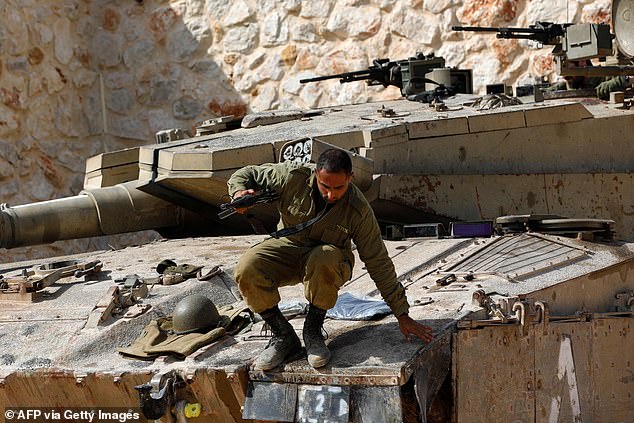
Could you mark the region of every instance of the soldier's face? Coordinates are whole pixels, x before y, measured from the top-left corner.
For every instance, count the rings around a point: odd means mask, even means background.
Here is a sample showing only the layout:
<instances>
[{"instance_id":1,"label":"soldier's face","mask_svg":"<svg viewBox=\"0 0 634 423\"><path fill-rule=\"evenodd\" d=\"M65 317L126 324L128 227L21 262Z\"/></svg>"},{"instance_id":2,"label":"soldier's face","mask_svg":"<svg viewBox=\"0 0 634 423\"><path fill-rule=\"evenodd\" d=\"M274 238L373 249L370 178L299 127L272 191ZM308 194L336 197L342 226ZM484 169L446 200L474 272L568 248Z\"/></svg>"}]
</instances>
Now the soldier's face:
<instances>
[{"instance_id":1,"label":"soldier's face","mask_svg":"<svg viewBox=\"0 0 634 423\"><path fill-rule=\"evenodd\" d=\"M336 202L346 194L353 174L348 175L346 172L328 172L322 169L320 171L315 170L317 185L320 193L326 202L331 204Z\"/></svg>"}]
</instances>

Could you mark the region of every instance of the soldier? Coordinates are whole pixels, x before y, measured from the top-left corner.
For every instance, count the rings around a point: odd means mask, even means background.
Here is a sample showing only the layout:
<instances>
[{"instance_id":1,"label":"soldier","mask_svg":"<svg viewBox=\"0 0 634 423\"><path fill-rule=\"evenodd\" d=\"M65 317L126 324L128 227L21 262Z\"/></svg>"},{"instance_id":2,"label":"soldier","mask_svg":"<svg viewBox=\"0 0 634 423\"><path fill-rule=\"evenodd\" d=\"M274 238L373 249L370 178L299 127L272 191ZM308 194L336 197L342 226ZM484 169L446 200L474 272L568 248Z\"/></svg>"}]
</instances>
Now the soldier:
<instances>
[{"instance_id":1,"label":"soldier","mask_svg":"<svg viewBox=\"0 0 634 423\"><path fill-rule=\"evenodd\" d=\"M369 204L359 189L352 182L352 164L347 152L331 148L321 154L316 165L297 165L286 163L249 166L236 171L228 181L229 193L233 199L268 188L279 193L280 228L309 226L298 232L284 237L267 239L248 250L240 260L235 271L235 278L246 302L253 312L259 313L272 330L273 338L254 362L255 369L269 370L274 368L301 352L301 343L293 328L276 305L280 302L278 287L303 283L305 296L309 306L303 329L303 337L310 365L317 369L329 363L330 354L321 332L327 310L335 305L340 287L351 278L354 259L351 249L351 240L355 243L359 254L381 294L398 320L400 329L407 341L413 335L428 343L432 338L432 328L415 322L408 314L409 307L404 288L397 280L395 270L381 237L377 221ZM238 213L244 213L247 209L239 209Z\"/></svg>"},{"instance_id":2,"label":"soldier","mask_svg":"<svg viewBox=\"0 0 634 423\"><path fill-rule=\"evenodd\" d=\"M610 92L622 91L631 86L633 78L626 76L600 77L589 77L580 75L578 76L564 76L562 80L552 85L548 89L549 91L558 90L593 89L595 89L598 98L604 100L609 100ZM566 65L570 68L587 67L593 66L590 60L584 61L568 61Z\"/></svg>"}]
</instances>

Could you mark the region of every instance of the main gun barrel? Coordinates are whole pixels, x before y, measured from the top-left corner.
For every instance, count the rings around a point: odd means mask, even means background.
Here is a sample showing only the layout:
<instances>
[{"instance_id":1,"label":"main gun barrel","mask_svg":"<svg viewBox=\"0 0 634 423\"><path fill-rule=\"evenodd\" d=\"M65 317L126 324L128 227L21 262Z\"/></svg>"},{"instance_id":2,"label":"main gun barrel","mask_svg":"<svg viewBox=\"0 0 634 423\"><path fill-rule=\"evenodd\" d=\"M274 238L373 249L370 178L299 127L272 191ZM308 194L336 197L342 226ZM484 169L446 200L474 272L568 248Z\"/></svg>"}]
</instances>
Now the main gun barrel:
<instances>
[{"instance_id":1,"label":"main gun barrel","mask_svg":"<svg viewBox=\"0 0 634 423\"><path fill-rule=\"evenodd\" d=\"M0 208L0 248L13 248L54 242L60 240L74 239L177 226L181 213L176 205L163 200L136 189L136 182L128 182L110 187L86 190L76 196L11 207L4 205Z\"/></svg>"}]
</instances>

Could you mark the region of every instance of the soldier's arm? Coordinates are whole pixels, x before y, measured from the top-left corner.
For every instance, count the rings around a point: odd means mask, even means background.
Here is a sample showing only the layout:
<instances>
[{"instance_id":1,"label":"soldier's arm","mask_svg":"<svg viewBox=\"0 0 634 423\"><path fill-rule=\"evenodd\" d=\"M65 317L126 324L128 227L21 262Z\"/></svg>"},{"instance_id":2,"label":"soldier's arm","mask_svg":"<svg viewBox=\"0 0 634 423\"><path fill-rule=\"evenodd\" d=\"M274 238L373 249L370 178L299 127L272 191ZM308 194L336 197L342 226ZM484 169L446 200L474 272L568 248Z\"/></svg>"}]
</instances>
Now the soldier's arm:
<instances>
[{"instance_id":1,"label":"soldier's arm","mask_svg":"<svg viewBox=\"0 0 634 423\"><path fill-rule=\"evenodd\" d=\"M284 163L275 164L253 165L244 167L236 171L229 179L227 183L229 194L233 199L237 193L240 196L246 193L252 193L268 189L275 191L280 195L289 172L289 168Z\"/></svg>"},{"instance_id":2,"label":"soldier's arm","mask_svg":"<svg viewBox=\"0 0 634 423\"><path fill-rule=\"evenodd\" d=\"M408 315L409 306L403 285L397 279L395 269L381 236L379 227L371 208L368 207L354 233L353 238L360 257L382 296L397 318L400 330L408 342L414 336L427 343L431 341L433 337L431 327L418 323Z\"/></svg>"},{"instance_id":3,"label":"soldier's arm","mask_svg":"<svg viewBox=\"0 0 634 423\"><path fill-rule=\"evenodd\" d=\"M368 206L363 212L358 225L354 229L352 237L360 257L382 296L393 312L396 318L403 314L407 314L409 307L403 286L397 279L394 266L381 237L380 230L372 209Z\"/></svg>"}]
</instances>

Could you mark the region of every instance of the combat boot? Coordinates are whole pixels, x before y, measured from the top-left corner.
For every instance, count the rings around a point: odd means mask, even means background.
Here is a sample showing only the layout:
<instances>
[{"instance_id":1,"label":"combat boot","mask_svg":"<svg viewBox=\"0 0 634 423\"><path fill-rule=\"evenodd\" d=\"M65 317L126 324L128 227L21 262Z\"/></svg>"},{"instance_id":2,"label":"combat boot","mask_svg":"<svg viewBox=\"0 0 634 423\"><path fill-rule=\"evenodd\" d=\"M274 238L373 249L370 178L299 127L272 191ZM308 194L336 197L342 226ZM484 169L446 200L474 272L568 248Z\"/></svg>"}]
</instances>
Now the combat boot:
<instances>
[{"instance_id":1,"label":"combat boot","mask_svg":"<svg viewBox=\"0 0 634 423\"><path fill-rule=\"evenodd\" d=\"M301 343L291 324L285 318L277 306L264 311L260 314L266 323L270 326L273 336L264 350L259 355L254 362L254 368L257 370L270 370L278 366L301 351Z\"/></svg>"},{"instance_id":2,"label":"combat boot","mask_svg":"<svg viewBox=\"0 0 634 423\"><path fill-rule=\"evenodd\" d=\"M325 366L330 360L331 354L325 343L322 334L322 328L326 313L326 310L323 310L311 304L306 317L303 328L303 339L307 352L309 364L314 368L319 368Z\"/></svg>"}]
</instances>

